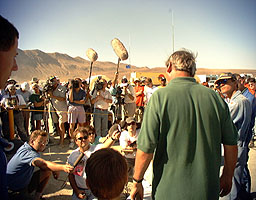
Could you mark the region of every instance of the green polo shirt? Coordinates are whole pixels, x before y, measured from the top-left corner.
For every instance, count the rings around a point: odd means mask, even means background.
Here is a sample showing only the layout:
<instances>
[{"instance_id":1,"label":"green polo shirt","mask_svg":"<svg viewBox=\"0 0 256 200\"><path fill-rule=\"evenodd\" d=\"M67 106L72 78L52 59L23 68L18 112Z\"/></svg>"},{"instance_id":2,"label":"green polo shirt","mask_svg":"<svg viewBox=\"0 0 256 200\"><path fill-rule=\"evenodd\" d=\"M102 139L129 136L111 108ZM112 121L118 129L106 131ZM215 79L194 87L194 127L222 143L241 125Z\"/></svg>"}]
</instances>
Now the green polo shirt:
<instances>
[{"instance_id":1,"label":"green polo shirt","mask_svg":"<svg viewBox=\"0 0 256 200\"><path fill-rule=\"evenodd\" d=\"M152 194L153 198L161 200L180 200L189 199L201 200L219 199L219 172L221 161L221 144L232 145L237 145L237 132L230 117L230 113L227 104L223 101L221 97L212 90L197 83L194 78L188 77L180 77L174 79L164 88L157 90L152 96L149 103L146 108L141 129L138 140L138 148L144 152L149 153L155 152L153 166L153 177Z\"/></svg>"}]
</instances>

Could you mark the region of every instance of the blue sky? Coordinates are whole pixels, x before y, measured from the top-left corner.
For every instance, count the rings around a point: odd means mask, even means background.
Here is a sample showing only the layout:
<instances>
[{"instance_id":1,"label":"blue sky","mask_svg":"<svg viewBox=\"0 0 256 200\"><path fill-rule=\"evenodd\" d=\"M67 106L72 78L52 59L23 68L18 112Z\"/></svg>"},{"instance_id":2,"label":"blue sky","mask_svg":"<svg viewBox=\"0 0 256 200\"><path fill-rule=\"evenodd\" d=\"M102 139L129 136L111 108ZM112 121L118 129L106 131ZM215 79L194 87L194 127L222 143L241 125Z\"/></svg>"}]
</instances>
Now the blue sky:
<instances>
[{"instance_id":1,"label":"blue sky","mask_svg":"<svg viewBox=\"0 0 256 200\"><path fill-rule=\"evenodd\" d=\"M256 0L250 0L156 0L95 0L91 1L85 0L0 0L0 14L13 23L18 29L20 33L19 46L22 50L39 49L47 53L56 52L65 53L73 57L79 56L87 59L85 53L88 48L93 48L99 55L98 61L106 61L117 62L117 58L111 46L111 40L116 37L121 40L130 52L130 59L124 62L141 67L145 66L152 67L163 67L166 59L172 52L172 15L171 10L173 11L174 33L174 49L186 48L198 54L197 61L197 67L220 68L233 68L256 69Z\"/></svg>"}]
</instances>

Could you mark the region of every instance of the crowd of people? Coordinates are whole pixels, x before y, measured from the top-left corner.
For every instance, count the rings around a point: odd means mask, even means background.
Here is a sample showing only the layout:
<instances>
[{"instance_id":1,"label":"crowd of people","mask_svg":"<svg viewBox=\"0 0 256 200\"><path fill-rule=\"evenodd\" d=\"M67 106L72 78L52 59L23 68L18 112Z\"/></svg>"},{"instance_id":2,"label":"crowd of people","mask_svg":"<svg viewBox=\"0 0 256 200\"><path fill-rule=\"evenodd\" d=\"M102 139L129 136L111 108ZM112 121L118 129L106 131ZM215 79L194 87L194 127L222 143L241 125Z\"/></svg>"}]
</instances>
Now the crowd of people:
<instances>
[{"instance_id":1,"label":"crowd of people","mask_svg":"<svg viewBox=\"0 0 256 200\"><path fill-rule=\"evenodd\" d=\"M78 77L67 83L61 83L57 76L50 76L44 85L39 85L39 78L33 77L31 83L24 82L17 88L17 81L10 79L11 71L19 70L15 58L17 51L19 34L16 28L0 15L1 34L0 39L0 68L2 72L0 84L1 120L2 121L0 143L1 168L0 189L3 199L40 199L51 174L57 179L61 170L67 173L73 192L72 199L118 199L128 180L133 182L131 194L131 199L143 199L143 177L152 159L153 162L152 199L235 199L250 199L251 178L247 163L249 158L249 150L254 144L256 104L256 87L255 78L242 76L238 74L229 73L221 74L215 82L214 88L208 88L207 83L199 84L194 77L196 70L195 56L188 50L175 51L168 59L166 63L166 76L158 76L159 84L154 86L151 77L141 77L129 82L125 75L119 82L119 74L115 73L113 80L108 81L101 77L96 80L91 91L88 82ZM65 138L69 141L69 147L73 150L67 160L67 164L57 164L40 158L40 154L46 147L49 140L49 129L50 125L59 137L59 145L63 147ZM15 127L15 138L24 142L7 164L4 149L10 145L10 115L9 110L13 110L13 120ZM115 144L120 145L122 151L118 152L109 148ZM221 168L221 146L224 153L224 166ZM36 191L32 198L32 191ZM79 148L74 149L75 145Z\"/></svg>"}]
</instances>

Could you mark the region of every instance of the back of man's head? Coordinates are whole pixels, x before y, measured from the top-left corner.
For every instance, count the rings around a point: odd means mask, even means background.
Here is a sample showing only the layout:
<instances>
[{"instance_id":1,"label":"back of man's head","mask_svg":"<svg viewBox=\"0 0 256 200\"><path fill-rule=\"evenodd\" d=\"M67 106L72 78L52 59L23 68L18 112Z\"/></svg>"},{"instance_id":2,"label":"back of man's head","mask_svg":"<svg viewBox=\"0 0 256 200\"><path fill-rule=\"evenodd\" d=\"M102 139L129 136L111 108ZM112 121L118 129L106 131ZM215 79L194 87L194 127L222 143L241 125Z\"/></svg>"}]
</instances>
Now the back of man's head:
<instances>
[{"instance_id":1,"label":"back of man's head","mask_svg":"<svg viewBox=\"0 0 256 200\"><path fill-rule=\"evenodd\" d=\"M87 185L95 196L99 199L112 199L117 197L121 194L128 179L127 164L125 159L120 153L113 149L109 148L104 148L106 149L101 149L92 154L87 161L85 169L87 178L86 181Z\"/></svg>"},{"instance_id":2,"label":"back of man's head","mask_svg":"<svg viewBox=\"0 0 256 200\"><path fill-rule=\"evenodd\" d=\"M13 46L15 42L15 38L19 38L19 34L16 28L7 20L0 15L0 51L7 51Z\"/></svg>"},{"instance_id":3,"label":"back of man's head","mask_svg":"<svg viewBox=\"0 0 256 200\"><path fill-rule=\"evenodd\" d=\"M166 66L168 67L171 63L171 66L177 71L183 71L189 73L192 78L195 74L196 70L196 61L195 63L196 56L191 52L187 50L182 50L174 52L171 56L170 56L166 62Z\"/></svg>"}]
</instances>

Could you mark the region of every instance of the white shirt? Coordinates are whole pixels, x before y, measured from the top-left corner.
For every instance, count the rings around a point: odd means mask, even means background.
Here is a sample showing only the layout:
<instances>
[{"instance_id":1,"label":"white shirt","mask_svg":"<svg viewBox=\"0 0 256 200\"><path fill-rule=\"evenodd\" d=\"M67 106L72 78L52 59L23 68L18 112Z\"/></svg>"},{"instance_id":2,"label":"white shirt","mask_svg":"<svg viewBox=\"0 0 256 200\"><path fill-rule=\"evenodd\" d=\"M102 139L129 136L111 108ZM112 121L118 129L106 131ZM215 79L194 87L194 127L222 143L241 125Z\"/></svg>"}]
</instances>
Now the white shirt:
<instances>
[{"instance_id":1,"label":"white shirt","mask_svg":"<svg viewBox=\"0 0 256 200\"><path fill-rule=\"evenodd\" d=\"M1 101L1 104L5 106L5 107L9 107L8 103L8 99L13 98L18 98L18 99L17 105L26 105L26 104L23 97L22 96L18 94L14 95L11 95L7 94L9 95L4 95Z\"/></svg>"},{"instance_id":2,"label":"white shirt","mask_svg":"<svg viewBox=\"0 0 256 200\"><path fill-rule=\"evenodd\" d=\"M129 135L128 130L127 132L126 130L122 132L120 138L119 137L120 146L123 148L125 148L132 143L136 141L137 141L138 136L139 132L139 130L136 130L136 134L134 136L130 136L130 133ZM135 151L132 153L125 154L125 157L130 158L135 158L136 153Z\"/></svg>"},{"instance_id":3,"label":"white shirt","mask_svg":"<svg viewBox=\"0 0 256 200\"><path fill-rule=\"evenodd\" d=\"M95 99L97 95L98 92L99 94L99 95L106 99L108 99L112 100L112 97L110 93L106 88L104 92L103 90L97 91L95 90L92 96L92 99ZM100 100L94 103L94 108L97 108L107 110L109 107L109 103L107 103L107 102L103 100Z\"/></svg>"},{"instance_id":4,"label":"white shirt","mask_svg":"<svg viewBox=\"0 0 256 200\"><path fill-rule=\"evenodd\" d=\"M87 188L86 181L85 182L86 178L85 167L87 159L91 156L91 154L100 149L102 145L103 144L98 144L100 145L91 145L89 149L88 150L84 152L84 156L80 162L75 168L73 174L74 174L76 183L79 188L85 189ZM68 158L68 163L73 166L73 165L78 157L79 157L80 153L79 148L78 148L71 152L71 153L69 157Z\"/></svg>"}]
</instances>

